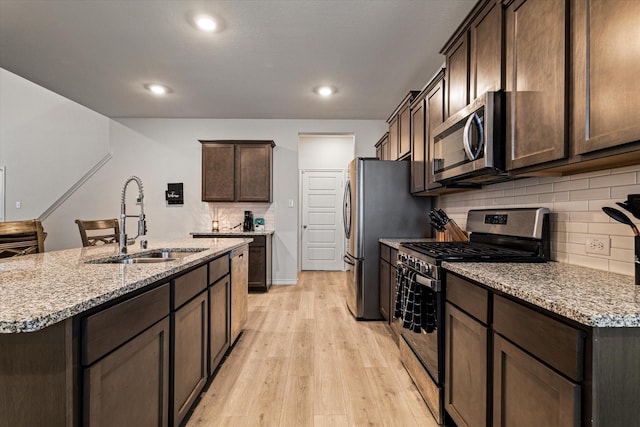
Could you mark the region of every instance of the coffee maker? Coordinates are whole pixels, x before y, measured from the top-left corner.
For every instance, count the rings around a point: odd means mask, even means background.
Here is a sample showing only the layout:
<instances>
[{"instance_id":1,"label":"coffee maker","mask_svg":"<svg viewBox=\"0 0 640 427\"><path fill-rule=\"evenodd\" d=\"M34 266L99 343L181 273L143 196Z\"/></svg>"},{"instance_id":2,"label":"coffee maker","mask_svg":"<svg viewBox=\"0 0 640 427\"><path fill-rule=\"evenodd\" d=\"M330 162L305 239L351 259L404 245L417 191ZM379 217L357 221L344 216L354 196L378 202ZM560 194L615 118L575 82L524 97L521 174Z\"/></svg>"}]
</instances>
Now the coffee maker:
<instances>
[{"instance_id":1,"label":"coffee maker","mask_svg":"<svg viewBox=\"0 0 640 427\"><path fill-rule=\"evenodd\" d=\"M254 231L254 220L252 211L244 211L243 231L247 232L248 231Z\"/></svg>"}]
</instances>

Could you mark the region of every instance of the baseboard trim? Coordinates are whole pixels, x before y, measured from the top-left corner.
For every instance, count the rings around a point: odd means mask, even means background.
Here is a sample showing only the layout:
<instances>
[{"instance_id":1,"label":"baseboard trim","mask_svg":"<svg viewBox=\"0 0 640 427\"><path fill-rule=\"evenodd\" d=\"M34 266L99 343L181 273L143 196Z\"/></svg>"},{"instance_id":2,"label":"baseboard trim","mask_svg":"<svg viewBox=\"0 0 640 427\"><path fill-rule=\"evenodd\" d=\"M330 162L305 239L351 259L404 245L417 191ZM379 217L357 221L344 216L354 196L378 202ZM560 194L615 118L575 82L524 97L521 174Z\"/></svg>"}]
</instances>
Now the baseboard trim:
<instances>
[{"instance_id":1,"label":"baseboard trim","mask_svg":"<svg viewBox=\"0 0 640 427\"><path fill-rule=\"evenodd\" d=\"M273 280L272 283L272 285L297 285L297 280Z\"/></svg>"}]
</instances>

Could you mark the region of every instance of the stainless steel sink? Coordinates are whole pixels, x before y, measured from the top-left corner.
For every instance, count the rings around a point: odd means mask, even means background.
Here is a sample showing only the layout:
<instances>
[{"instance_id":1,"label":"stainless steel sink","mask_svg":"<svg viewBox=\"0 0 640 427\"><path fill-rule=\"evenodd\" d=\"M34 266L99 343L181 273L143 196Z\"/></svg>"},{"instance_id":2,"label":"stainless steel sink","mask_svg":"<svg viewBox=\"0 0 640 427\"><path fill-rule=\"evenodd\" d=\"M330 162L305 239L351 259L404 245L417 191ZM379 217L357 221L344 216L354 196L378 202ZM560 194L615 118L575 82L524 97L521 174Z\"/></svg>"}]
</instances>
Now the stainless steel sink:
<instances>
[{"instance_id":1,"label":"stainless steel sink","mask_svg":"<svg viewBox=\"0 0 640 427\"><path fill-rule=\"evenodd\" d=\"M128 255L105 258L88 261L86 263L97 264L132 264L155 263L161 263L173 261L186 257L205 250L207 249L189 249L157 249Z\"/></svg>"}]
</instances>

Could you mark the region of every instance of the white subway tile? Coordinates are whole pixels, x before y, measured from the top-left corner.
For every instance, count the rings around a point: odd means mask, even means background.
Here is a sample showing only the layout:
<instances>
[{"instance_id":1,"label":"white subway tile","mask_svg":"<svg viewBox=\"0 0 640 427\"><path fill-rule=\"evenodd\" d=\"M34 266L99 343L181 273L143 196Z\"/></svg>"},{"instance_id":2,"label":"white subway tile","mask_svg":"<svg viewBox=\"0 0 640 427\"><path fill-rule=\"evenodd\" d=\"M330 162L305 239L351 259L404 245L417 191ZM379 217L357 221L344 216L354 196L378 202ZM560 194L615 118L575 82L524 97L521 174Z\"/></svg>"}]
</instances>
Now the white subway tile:
<instances>
[{"instance_id":1,"label":"white subway tile","mask_svg":"<svg viewBox=\"0 0 640 427\"><path fill-rule=\"evenodd\" d=\"M571 221L580 222L601 222L606 221L604 212L602 212L600 208L596 211L580 212L573 212L569 213L569 217Z\"/></svg>"},{"instance_id":2,"label":"white subway tile","mask_svg":"<svg viewBox=\"0 0 640 427\"><path fill-rule=\"evenodd\" d=\"M631 185L612 187L611 190L611 198L618 200L626 200L629 194L640 194L640 184L634 184L636 185ZM638 177L638 181L640 181L640 177Z\"/></svg>"},{"instance_id":3,"label":"white subway tile","mask_svg":"<svg viewBox=\"0 0 640 427\"><path fill-rule=\"evenodd\" d=\"M636 173L630 173L616 174L598 177L594 177L589 179L589 188L612 187L616 186L636 184Z\"/></svg>"},{"instance_id":4,"label":"white subway tile","mask_svg":"<svg viewBox=\"0 0 640 427\"><path fill-rule=\"evenodd\" d=\"M550 183L554 183L563 181L567 181L570 179L569 176L544 176L539 178L538 180L540 184Z\"/></svg>"},{"instance_id":5,"label":"white subway tile","mask_svg":"<svg viewBox=\"0 0 640 427\"><path fill-rule=\"evenodd\" d=\"M601 258L596 256L588 255L569 254L569 263L585 267L592 268L605 271L608 271L609 264L607 258Z\"/></svg>"},{"instance_id":6,"label":"white subway tile","mask_svg":"<svg viewBox=\"0 0 640 427\"><path fill-rule=\"evenodd\" d=\"M601 208L605 206L609 206L611 207L615 206L615 201L612 200L608 198L607 199L599 200L589 200L588 204L589 206L589 211L595 211L602 212Z\"/></svg>"},{"instance_id":7,"label":"white subway tile","mask_svg":"<svg viewBox=\"0 0 640 427\"><path fill-rule=\"evenodd\" d=\"M633 262L634 260L635 254L634 256L634 251L629 249L611 248L611 253L610 255L612 259L620 261L629 262Z\"/></svg>"},{"instance_id":8,"label":"white subway tile","mask_svg":"<svg viewBox=\"0 0 640 427\"><path fill-rule=\"evenodd\" d=\"M610 175L612 170L608 169L607 170L595 171L572 175L570 177L571 180L575 180L594 177L599 176Z\"/></svg>"},{"instance_id":9,"label":"white subway tile","mask_svg":"<svg viewBox=\"0 0 640 427\"><path fill-rule=\"evenodd\" d=\"M632 236L632 231L630 226L626 225L616 222L612 222L608 223L589 223L588 229L588 233L593 234L603 234L613 236L613 235L622 236Z\"/></svg>"},{"instance_id":10,"label":"white subway tile","mask_svg":"<svg viewBox=\"0 0 640 427\"><path fill-rule=\"evenodd\" d=\"M514 198L514 202L516 205L529 204L537 204L539 201L539 197L536 193L532 195L522 196L517 196Z\"/></svg>"},{"instance_id":11,"label":"white subway tile","mask_svg":"<svg viewBox=\"0 0 640 427\"><path fill-rule=\"evenodd\" d=\"M569 201L569 194L568 190L563 192L558 192L542 194L539 195L539 201L542 202L560 202Z\"/></svg>"},{"instance_id":12,"label":"white subway tile","mask_svg":"<svg viewBox=\"0 0 640 427\"><path fill-rule=\"evenodd\" d=\"M536 177L528 177L530 178L526 178L515 180L514 183L514 187L525 187L534 185L538 184L540 178Z\"/></svg>"},{"instance_id":13,"label":"white subway tile","mask_svg":"<svg viewBox=\"0 0 640 427\"><path fill-rule=\"evenodd\" d=\"M625 262L617 260L609 260L609 271L614 273L626 275L630 276L634 276L635 272L634 263L630 262Z\"/></svg>"},{"instance_id":14,"label":"white subway tile","mask_svg":"<svg viewBox=\"0 0 640 427\"><path fill-rule=\"evenodd\" d=\"M582 233L568 233L568 239L567 237L568 242L573 243L580 244L584 246L585 245L587 236L589 237L593 237L596 235L589 235ZM609 236L599 236L601 238L605 238L603 237L609 238Z\"/></svg>"},{"instance_id":15,"label":"white subway tile","mask_svg":"<svg viewBox=\"0 0 640 427\"><path fill-rule=\"evenodd\" d=\"M585 179L575 180L571 180L554 183L553 186L554 191L565 191L574 190L589 189L589 179Z\"/></svg>"},{"instance_id":16,"label":"white subway tile","mask_svg":"<svg viewBox=\"0 0 640 427\"><path fill-rule=\"evenodd\" d=\"M634 250L634 240L633 236L617 236L613 235L615 236L611 236L611 248L618 248L625 249Z\"/></svg>"},{"instance_id":17,"label":"white subway tile","mask_svg":"<svg viewBox=\"0 0 640 427\"><path fill-rule=\"evenodd\" d=\"M589 211L589 201L568 201L566 202L554 202L553 205L552 211L567 211L571 212L580 211Z\"/></svg>"},{"instance_id":18,"label":"white subway tile","mask_svg":"<svg viewBox=\"0 0 640 427\"><path fill-rule=\"evenodd\" d=\"M553 184L549 183L547 184L541 184L537 185L529 186L526 187L526 193L529 194L534 194L549 193L553 192Z\"/></svg>"},{"instance_id":19,"label":"white subway tile","mask_svg":"<svg viewBox=\"0 0 640 427\"><path fill-rule=\"evenodd\" d=\"M576 200L574 201L583 200L606 199L610 198L610 188L607 187L603 188L592 189L582 190L576 190L570 191L569 198L570 196L570 200Z\"/></svg>"}]
</instances>

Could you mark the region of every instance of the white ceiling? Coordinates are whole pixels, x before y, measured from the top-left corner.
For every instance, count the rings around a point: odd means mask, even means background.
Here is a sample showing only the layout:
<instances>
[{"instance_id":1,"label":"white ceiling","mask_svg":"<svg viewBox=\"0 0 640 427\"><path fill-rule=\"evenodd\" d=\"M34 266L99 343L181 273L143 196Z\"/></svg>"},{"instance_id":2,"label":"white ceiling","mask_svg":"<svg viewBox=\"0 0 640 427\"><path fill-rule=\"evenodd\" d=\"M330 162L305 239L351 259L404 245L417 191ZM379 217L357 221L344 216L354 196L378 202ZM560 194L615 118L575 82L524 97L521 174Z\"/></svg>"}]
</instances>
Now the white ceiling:
<instances>
[{"instance_id":1,"label":"white ceiling","mask_svg":"<svg viewBox=\"0 0 640 427\"><path fill-rule=\"evenodd\" d=\"M475 4L475 0L88 0L0 0L0 67L10 71L109 117L316 119L386 119L408 91L421 89L445 61L439 50ZM213 34L195 31L189 20L194 12L210 12L224 19L225 29ZM142 86L149 82L163 83L173 88L173 93L161 99L151 96ZM320 98L311 91L319 84L333 84L340 91L331 99Z\"/></svg>"}]
</instances>

